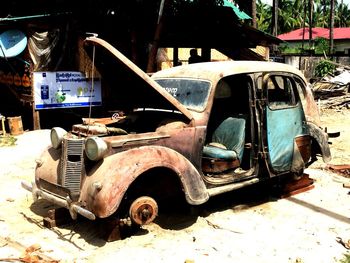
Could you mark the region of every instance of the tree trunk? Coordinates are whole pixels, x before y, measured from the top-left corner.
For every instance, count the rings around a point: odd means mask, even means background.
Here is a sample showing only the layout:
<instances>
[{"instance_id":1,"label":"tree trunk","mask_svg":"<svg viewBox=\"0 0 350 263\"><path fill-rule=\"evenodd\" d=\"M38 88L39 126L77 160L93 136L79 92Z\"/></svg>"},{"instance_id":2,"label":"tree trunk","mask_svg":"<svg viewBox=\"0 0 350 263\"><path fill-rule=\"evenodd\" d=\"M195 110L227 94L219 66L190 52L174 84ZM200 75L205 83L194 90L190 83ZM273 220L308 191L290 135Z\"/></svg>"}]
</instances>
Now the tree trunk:
<instances>
[{"instance_id":1,"label":"tree trunk","mask_svg":"<svg viewBox=\"0 0 350 263\"><path fill-rule=\"evenodd\" d=\"M335 2L336 1L332 0L330 2L330 17L329 38L330 43L329 44L329 54L332 54L334 50L334 40L333 42L334 36L333 32L334 26L334 6Z\"/></svg>"},{"instance_id":2,"label":"tree trunk","mask_svg":"<svg viewBox=\"0 0 350 263\"><path fill-rule=\"evenodd\" d=\"M278 0L273 0L272 15L272 34L273 36L277 36L278 34Z\"/></svg>"},{"instance_id":3,"label":"tree trunk","mask_svg":"<svg viewBox=\"0 0 350 263\"><path fill-rule=\"evenodd\" d=\"M158 19L156 27L154 39L149 52L147 68L146 72L149 73L156 71L157 58L157 54L159 45L159 40L163 26L163 15L164 7L166 4L166 0L161 0L159 10Z\"/></svg>"},{"instance_id":4,"label":"tree trunk","mask_svg":"<svg viewBox=\"0 0 350 263\"><path fill-rule=\"evenodd\" d=\"M312 36L313 20L313 0L309 0L309 50L311 50L312 44Z\"/></svg>"},{"instance_id":5,"label":"tree trunk","mask_svg":"<svg viewBox=\"0 0 350 263\"><path fill-rule=\"evenodd\" d=\"M247 13L252 19L252 25L255 29L257 25L256 8L256 0L248 0L250 1L244 0L236 0L238 1L233 1L238 3L240 9Z\"/></svg>"},{"instance_id":6,"label":"tree trunk","mask_svg":"<svg viewBox=\"0 0 350 263\"><path fill-rule=\"evenodd\" d=\"M251 2L251 6L252 20L252 25L255 29L257 26L257 17L256 13L257 15L256 4L256 0L252 0Z\"/></svg>"}]
</instances>

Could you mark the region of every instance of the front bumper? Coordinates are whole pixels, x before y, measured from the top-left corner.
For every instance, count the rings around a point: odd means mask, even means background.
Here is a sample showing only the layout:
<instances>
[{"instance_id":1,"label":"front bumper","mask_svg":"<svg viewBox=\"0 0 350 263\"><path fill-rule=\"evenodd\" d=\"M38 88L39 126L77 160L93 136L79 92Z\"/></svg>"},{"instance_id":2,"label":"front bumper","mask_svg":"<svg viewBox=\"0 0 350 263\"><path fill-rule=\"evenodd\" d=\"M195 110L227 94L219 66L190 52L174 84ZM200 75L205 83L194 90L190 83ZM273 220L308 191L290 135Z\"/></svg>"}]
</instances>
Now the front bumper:
<instances>
[{"instance_id":1,"label":"front bumper","mask_svg":"<svg viewBox=\"0 0 350 263\"><path fill-rule=\"evenodd\" d=\"M86 209L82 207L77 203L72 201L70 197L68 195L65 199L44 191L38 188L34 181L31 185L27 182L21 182L22 187L32 193L34 201L39 200L37 199L42 198L57 205L68 209L73 220L77 219L77 214L79 214L91 220L95 220L97 218L96 217L93 213Z\"/></svg>"}]
</instances>

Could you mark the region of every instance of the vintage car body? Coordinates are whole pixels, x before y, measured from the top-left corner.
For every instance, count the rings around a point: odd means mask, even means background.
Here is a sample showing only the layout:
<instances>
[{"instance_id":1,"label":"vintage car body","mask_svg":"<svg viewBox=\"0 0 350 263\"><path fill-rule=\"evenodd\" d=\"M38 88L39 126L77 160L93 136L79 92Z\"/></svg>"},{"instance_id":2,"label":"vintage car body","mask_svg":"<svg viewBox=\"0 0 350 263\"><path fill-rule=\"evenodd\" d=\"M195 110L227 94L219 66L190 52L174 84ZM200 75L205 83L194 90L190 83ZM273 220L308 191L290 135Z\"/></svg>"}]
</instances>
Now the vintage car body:
<instances>
[{"instance_id":1,"label":"vintage car body","mask_svg":"<svg viewBox=\"0 0 350 263\"><path fill-rule=\"evenodd\" d=\"M158 211L158 200L181 193L189 204L196 205L204 203L212 196L233 190L278 176L302 174L303 170L321 154L325 163L331 159L327 135L320 127L319 115L312 94L304 77L299 71L287 65L270 62L234 61L201 63L181 66L157 72L150 77L109 44L101 39L93 37L86 41L106 48L155 94L158 98L146 100L147 94L138 95L146 97L128 113L123 113L107 119L90 119L82 125L74 125L71 133L56 127L51 130L52 146L45 151L37 162L35 181L30 185L23 181L22 186L32 192L35 199L42 197L68 209L74 219L78 213L90 219L104 218L120 212L120 217L130 216L133 222L140 225L152 222Z\"/></svg>"}]
</instances>

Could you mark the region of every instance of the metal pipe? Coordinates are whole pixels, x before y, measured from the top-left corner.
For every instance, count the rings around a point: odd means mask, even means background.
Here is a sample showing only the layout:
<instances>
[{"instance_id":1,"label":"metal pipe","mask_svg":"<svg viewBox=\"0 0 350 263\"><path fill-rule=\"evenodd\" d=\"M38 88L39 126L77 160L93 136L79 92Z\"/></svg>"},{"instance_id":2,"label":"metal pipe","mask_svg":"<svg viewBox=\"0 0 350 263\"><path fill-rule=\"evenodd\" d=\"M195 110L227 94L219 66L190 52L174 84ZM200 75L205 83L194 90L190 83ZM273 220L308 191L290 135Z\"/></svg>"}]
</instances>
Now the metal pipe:
<instances>
[{"instance_id":1,"label":"metal pipe","mask_svg":"<svg viewBox=\"0 0 350 263\"><path fill-rule=\"evenodd\" d=\"M28 16L12 17L10 17L0 18L0 22L9 21L14 21L28 19L37 18L46 17L62 15L67 15L72 13L70 12L62 12L64 13L47 14L34 15Z\"/></svg>"}]
</instances>

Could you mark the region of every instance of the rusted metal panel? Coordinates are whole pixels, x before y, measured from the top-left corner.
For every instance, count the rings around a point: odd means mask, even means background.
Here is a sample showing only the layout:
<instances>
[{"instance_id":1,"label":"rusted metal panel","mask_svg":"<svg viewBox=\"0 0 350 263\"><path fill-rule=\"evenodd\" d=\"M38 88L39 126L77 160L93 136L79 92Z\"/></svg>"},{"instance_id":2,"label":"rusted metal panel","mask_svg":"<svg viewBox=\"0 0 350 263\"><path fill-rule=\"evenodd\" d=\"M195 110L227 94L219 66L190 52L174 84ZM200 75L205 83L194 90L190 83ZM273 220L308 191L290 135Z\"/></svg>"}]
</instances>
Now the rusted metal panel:
<instances>
[{"instance_id":1,"label":"rusted metal panel","mask_svg":"<svg viewBox=\"0 0 350 263\"><path fill-rule=\"evenodd\" d=\"M302 136L297 136L295 139L296 144L301 155L303 159L304 163L306 163L310 160L311 154L311 137L308 135L300 135Z\"/></svg>"},{"instance_id":2,"label":"rusted metal panel","mask_svg":"<svg viewBox=\"0 0 350 263\"><path fill-rule=\"evenodd\" d=\"M87 37L86 41L95 43L100 45L107 49L109 51L132 71L134 72L140 77L148 83L150 87L154 89L160 94L164 97L190 120L193 118L190 111L188 110L181 104L175 99L158 84L152 79L143 71L135 64L111 45L107 42L99 38L95 37Z\"/></svg>"},{"instance_id":3,"label":"rusted metal panel","mask_svg":"<svg viewBox=\"0 0 350 263\"><path fill-rule=\"evenodd\" d=\"M306 124L308 125L309 133L316 141L319 145L321 150L322 156L324 162L327 163L331 161L331 155L330 148L328 142L328 135L317 126L313 123L309 122Z\"/></svg>"},{"instance_id":4,"label":"rusted metal panel","mask_svg":"<svg viewBox=\"0 0 350 263\"><path fill-rule=\"evenodd\" d=\"M321 126L321 124L319 112L317 105L315 102L314 95L313 97L312 91L308 85L305 91L305 102L303 103L303 107L307 121L311 122L318 126Z\"/></svg>"},{"instance_id":5,"label":"rusted metal panel","mask_svg":"<svg viewBox=\"0 0 350 263\"><path fill-rule=\"evenodd\" d=\"M294 74L300 78L306 83L306 79L300 71L288 65L280 63L273 62L241 61L224 61L220 62L216 62L200 63L185 65L180 67L175 67L156 72L152 75L152 79L168 78L177 77L183 77L207 80L210 80L213 84L214 87L218 81L226 76L251 73L266 72L282 72Z\"/></svg>"},{"instance_id":6,"label":"rusted metal panel","mask_svg":"<svg viewBox=\"0 0 350 263\"><path fill-rule=\"evenodd\" d=\"M202 164L202 168L203 172L210 173L217 173L225 171L231 169L236 168L240 166L239 160L237 159L230 161L225 161L220 159L208 158L203 158Z\"/></svg>"},{"instance_id":7,"label":"rusted metal panel","mask_svg":"<svg viewBox=\"0 0 350 263\"><path fill-rule=\"evenodd\" d=\"M35 174L35 180L38 186L40 187L40 179L41 179L53 184L59 184L62 182L59 172L58 174L59 168L58 170L60 159L62 154L62 150L60 149L57 150L51 147L50 147L44 151L41 155L39 159L37 159L37 164Z\"/></svg>"},{"instance_id":8,"label":"rusted metal panel","mask_svg":"<svg viewBox=\"0 0 350 263\"><path fill-rule=\"evenodd\" d=\"M105 139L105 141L109 143L112 147L123 147L138 144L136 145L141 145L145 143L154 142L161 139L165 138L169 138L171 136L167 133L161 132L157 133L151 133L135 134L131 134L120 136L113 136Z\"/></svg>"},{"instance_id":9,"label":"rusted metal panel","mask_svg":"<svg viewBox=\"0 0 350 263\"><path fill-rule=\"evenodd\" d=\"M107 217L114 213L118 207L129 185L140 175L150 169L156 167L165 167L174 171L179 177L185 193L186 200L191 204L201 204L208 200L209 197L200 175L193 165L183 156L172 149L160 146L141 146L143 147L134 148L108 157L98 164L98 167L90 172L86 178L81 191L80 201L87 204L87 209L91 211L99 217ZM97 183L102 186L100 190L95 187Z\"/></svg>"},{"instance_id":10,"label":"rusted metal panel","mask_svg":"<svg viewBox=\"0 0 350 263\"><path fill-rule=\"evenodd\" d=\"M105 126L107 125L91 125L81 124L77 124L72 126L72 133L76 134L79 136L90 136L94 135L99 136L113 135L118 134L126 134L128 133L124 130L120 128L110 127Z\"/></svg>"},{"instance_id":11,"label":"rusted metal panel","mask_svg":"<svg viewBox=\"0 0 350 263\"><path fill-rule=\"evenodd\" d=\"M281 188L279 193L277 193L281 198L285 198L304 192L313 189L314 187L313 182L314 184L314 180L310 178L308 174L303 174L300 179L296 180L291 179Z\"/></svg>"}]
</instances>

